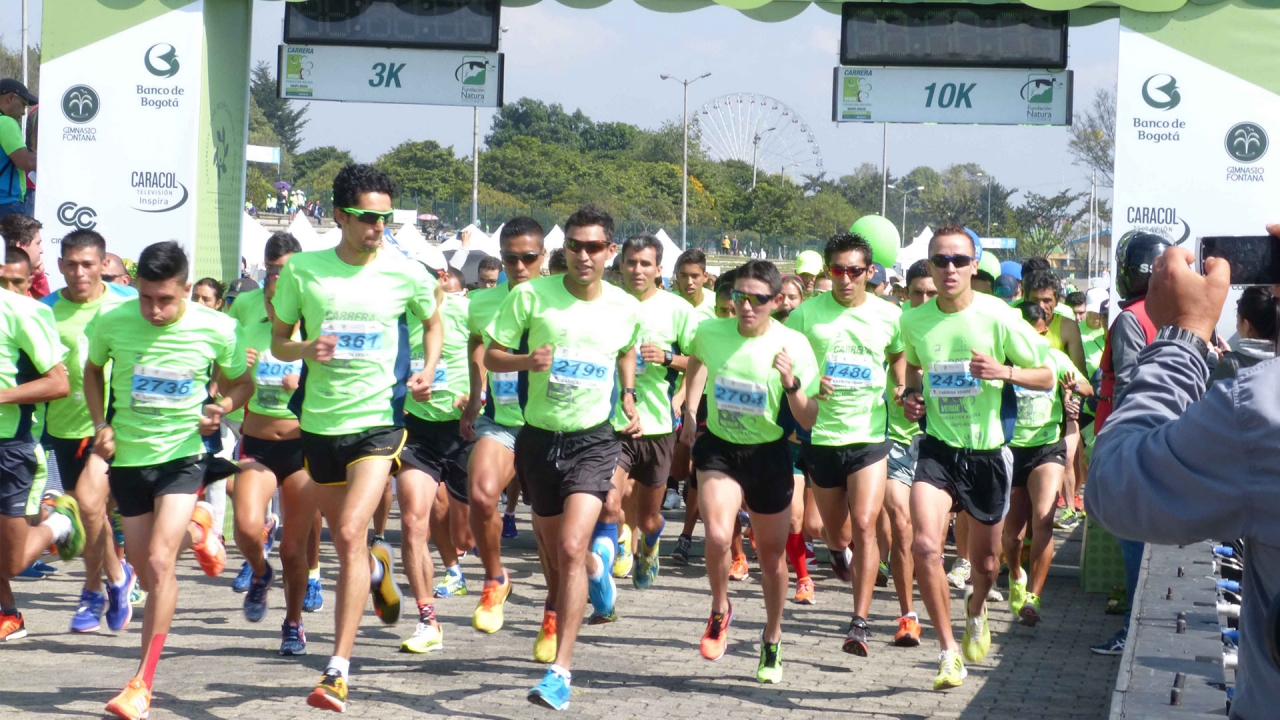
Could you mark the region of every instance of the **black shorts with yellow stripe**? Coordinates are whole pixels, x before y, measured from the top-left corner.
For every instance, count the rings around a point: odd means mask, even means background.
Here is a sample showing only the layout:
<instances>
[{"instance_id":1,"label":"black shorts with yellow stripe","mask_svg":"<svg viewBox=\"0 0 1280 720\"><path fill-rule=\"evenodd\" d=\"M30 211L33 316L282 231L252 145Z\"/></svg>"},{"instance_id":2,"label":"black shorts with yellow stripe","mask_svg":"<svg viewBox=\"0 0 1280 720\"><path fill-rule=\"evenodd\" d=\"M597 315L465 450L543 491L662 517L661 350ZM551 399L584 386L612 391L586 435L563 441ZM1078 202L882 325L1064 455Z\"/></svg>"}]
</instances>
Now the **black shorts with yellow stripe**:
<instances>
[{"instance_id":1,"label":"black shorts with yellow stripe","mask_svg":"<svg viewBox=\"0 0 1280 720\"><path fill-rule=\"evenodd\" d=\"M396 426L374 428L353 434L329 436L302 431L301 435L305 467L315 483L323 485L341 485L347 483L347 471L350 466L368 459L390 459L392 463L390 474L398 472L400 465L399 457L406 440L406 428Z\"/></svg>"}]
</instances>

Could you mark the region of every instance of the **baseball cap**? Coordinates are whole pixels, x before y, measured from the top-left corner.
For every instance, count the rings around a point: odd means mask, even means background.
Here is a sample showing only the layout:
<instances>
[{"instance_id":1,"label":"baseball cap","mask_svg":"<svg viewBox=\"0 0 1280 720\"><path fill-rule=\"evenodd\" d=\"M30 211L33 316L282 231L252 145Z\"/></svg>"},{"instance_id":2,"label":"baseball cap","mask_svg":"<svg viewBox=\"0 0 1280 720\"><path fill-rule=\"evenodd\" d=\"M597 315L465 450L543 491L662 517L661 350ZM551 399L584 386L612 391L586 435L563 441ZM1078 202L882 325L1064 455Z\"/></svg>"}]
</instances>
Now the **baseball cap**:
<instances>
[{"instance_id":1,"label":"baseball cap","mask_svg":"<svg viewBox=\"0 0 1280 720\"><path fill-rule=\"evenodd\" d=\"M1022 265L1015 261L1007 260L1000 263L1001 276L1009 276L1018 281L1022 280Z\"/></svg>"},{"instance_id":2,"label":"baseball cap","mask_svg":"<svg viewBox=\"0 0 1280 720\"><path fill-rule=\"evenodd\" d=\"M993 292L995 296L1007 300L1012 299L1018 280L1007 274L1003 274L994 281Z\"/></svg>"},{"instance_id":3,"label":"baseball cap","mask_svg":"<svg viewBox=\"0 0 1280 720\"><path fill-rule=\"evenodd\" d=\"M873 263L872 266L873 270L867 281L868 286L869 285L878 287L883 284L888 280L885 268L881 265L877 263Z\"/></svg>"},{"instance_id":4,"label":"baseball cap","mask_svg":"<svg viewBox=\"0 0 1280 720\"><path fill-rule=\"evenodd\" d=\"M1098 287L1090 289L1086 293L1086 311L1099 314L1103 312L1103 306L1109 298L1109 291L1105 288Z\"/></svg>"},{"instance_id":5,"label":"baseball cap","mask_svg":"<svg viewBox=\"0 0 1280 720\"><path fill-rule=\"evenodd\" d=\"M796 261L796 274L803 274L818 275L823 271L824 267L822 256L810 249L799 254Z\"/></svg>"},{"instance_id":6,"label":"baseball cap","mask_svg":"<svg viewBox=\"0 0 1280 720\"><path fill-rule=\"evenodd\" d=\"M17 80L12 78L0 79L0 95L12 93L16 93L26 101L33 105L38 103L38 98L28 90L24 84Z\"/></svg>"},{"instance_id":7,"label":"baseball cap","mask_svg":"<svg viewBox=\"0 0 1280 720\"><path fill-rule=\"evenodd\" d=\"M251 278L245 277L241 277L229 284L225 294L225 299L229 302L235 299L239 294L253 290L260 289L258 283Z\"/></svg>"}]
</instances>

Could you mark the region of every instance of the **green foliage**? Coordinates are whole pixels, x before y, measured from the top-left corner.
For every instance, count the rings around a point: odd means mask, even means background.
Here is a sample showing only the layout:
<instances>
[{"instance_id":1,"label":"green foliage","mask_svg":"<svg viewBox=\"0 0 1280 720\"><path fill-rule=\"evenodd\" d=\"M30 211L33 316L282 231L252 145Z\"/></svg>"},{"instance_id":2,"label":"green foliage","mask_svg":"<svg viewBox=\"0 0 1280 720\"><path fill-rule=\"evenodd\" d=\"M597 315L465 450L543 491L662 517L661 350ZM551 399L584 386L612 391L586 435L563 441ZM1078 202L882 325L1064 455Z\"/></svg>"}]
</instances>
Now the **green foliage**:
<instances>
[{"instance_id":1,"label":"green foliage","mask_svg":"<svg viewBox=\"0 0 1280 720\"><path fill-rule=\"evenodd\" d=\"M322 167L336 161L343 165L353 162L353 158L348 151L341 150L333 146L320 146L301 153L294 157L294 175L298 180L298 184L309 185L313 187L327 187L322 183L317 183L309 181L309 176Z\"/></svg>"},{"instance_id":2,"label":"green foliage","mask_svg":"<svg viewBox=\"0 0 1280 720\"><path fill-rule=\"evenodd\" d=\"M290 154L296 154L302 139L302 131L308 121L305 117L307 110L305 106L294 106L292 101L279 98L277 94L277 82L271 67L267 62L261 61L252 69L250 81L250 92L252 100L257 104L279 141L279 145Z\"/></svg>"},{"instance_id":3,"label":"green foliage","mask_svg":"<svg viewBox=\"0 0 1280 720\"><path fill-rule=\"evenodd\" d=\"M469 195L470 173L466 163L454 155L452 147L442 147L435 140L421 141L406 141L379 157L374 164L389 175L401 195L414 195L425 198L449 198L453 196Z\"/></svg>"}]
</instances>

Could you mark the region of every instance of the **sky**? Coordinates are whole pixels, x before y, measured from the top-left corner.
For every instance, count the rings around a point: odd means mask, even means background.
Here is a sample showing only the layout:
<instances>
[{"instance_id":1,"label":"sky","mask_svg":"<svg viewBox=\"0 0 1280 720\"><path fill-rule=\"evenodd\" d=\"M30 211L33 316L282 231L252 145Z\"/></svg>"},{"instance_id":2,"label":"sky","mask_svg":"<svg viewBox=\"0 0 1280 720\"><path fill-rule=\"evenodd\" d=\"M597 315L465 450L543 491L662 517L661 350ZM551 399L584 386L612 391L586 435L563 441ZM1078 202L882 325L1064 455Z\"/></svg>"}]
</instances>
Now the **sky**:
<instances>
[{"instance_id":1,"label":"sky","mask_svg":"<svg viewBox=\"0 0 1280 720\"><path fill-rule=\"evenodd\" d=\"M775 98L796 110L807 122L819 146L828 178L847 174L865 162L881 165L882 125L831 122L832 69L838 64L840 17L812 5L792 20L766 24L719 5L673 15L647 10L628 0L615 0L599 8L579 11L548 0L525 8L503 8L501 19L506 68L504 96L509 102L525 96L583 111L595 121L620 121L651 128L681 116L682 86L659 78L663 72L687 78L711 71L712 75L690 87L690 110L731 93L754 93ZM955 163L978 163L1006 186L1050 196L1063 189L1089 190L1087 170L1074 164L1067 150L1067 128L902 124L888 127L888 167L899 175L923 164L940 170ZM471 154L472 114L471 108L323 102L312 102L302 149L327 144L350 150L357 160L368 161L405 140L434 140L465 157ZM1115 85L1118 22L1112 21L1070 30L1069 68L1075 71L1074 102L1077 112L1089 106L1096 88ZM251 59L274 64L283 32L283 2L255 0ZM10 48L19 44L20 3L6 1L0 11L0 38ZM31 37L39 38L40 0L31 0ZM480 110L481 140L488 131L494 110ZM889 191L889 217L902 199Z\"/></svg>"}]
</instances>

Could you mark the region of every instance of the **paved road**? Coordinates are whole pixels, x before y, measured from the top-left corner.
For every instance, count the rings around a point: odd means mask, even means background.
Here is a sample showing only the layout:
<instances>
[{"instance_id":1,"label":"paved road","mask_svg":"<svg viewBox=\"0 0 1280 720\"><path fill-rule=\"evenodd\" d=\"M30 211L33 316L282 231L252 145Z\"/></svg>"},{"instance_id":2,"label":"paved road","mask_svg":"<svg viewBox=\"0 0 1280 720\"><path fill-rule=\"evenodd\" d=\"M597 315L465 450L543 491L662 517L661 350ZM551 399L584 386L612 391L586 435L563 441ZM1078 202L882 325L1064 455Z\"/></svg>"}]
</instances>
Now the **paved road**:
<instances>
[{"instance_id":1,"label":"paved road","mask_svg":"<svg viewBox=\"0 0 1280 720\"><path fill-rule=\"evenodd\" d=\"M852 598L826 570L817 571L817 605L802 607L789 603L784 618L785 684L758 686L754 673L764 615L757 574L732 588L737 615L726 656L712 665L697 654L710 602L701 560L685 568L666 564L656 589L642 593L623 585L617 624L584 628L577 653L571 711L580 716L612 718L740 718L759 713L794 718L836 714L862 718L1011 718L1105 718L1115 677L1116 659L1091 656L1086 645L1117 630L1120 620L1104 615L1105 597L1080 593L1073 578L1051 577L1045 596L1045 622L1033 629L1011 624L1007 605L992 610L993 648L985 663L972 667L963 687L940 694L930 689L938 651L931 630L920 648L902 649L890 645L898 603L888 590L877 590L872 613L872 658L862 659L839 652ZM545 717L552 713L527 704L524 694L544 673L530 655L544 597L527 517L520 517L521 534L509 554L515 586L504 629L492 637L474 632L468 624L477 595L440 601L438 613L445 635L445 650L425 657L397 653L398 641L413 629L408 620L386 629L367 611L353 662L350 717L398 719L449 716L482 718ZM305 617L312 655L294 660L277 656L282 595L273 590L269 618L257 626L246 622L229 584L239 562L233 550L225 576L207 579L188 555L181 561L179 611L159 669L152 718L316 718L302 700L326 664L332 632L332 581L326 577L326 610ZM0 648L0 717L94 718L135 671L140 618L122 635L73 636L66 631L78 591L78 567L42 581L18 581L16 589L32 636ZM336 572L336 562L326 545L323 566ZM1078 555L1078 543L1067 542L1060 556ZM478 562L468 558L463 567L478 574Z\"/></svg>"}]
</instances>

